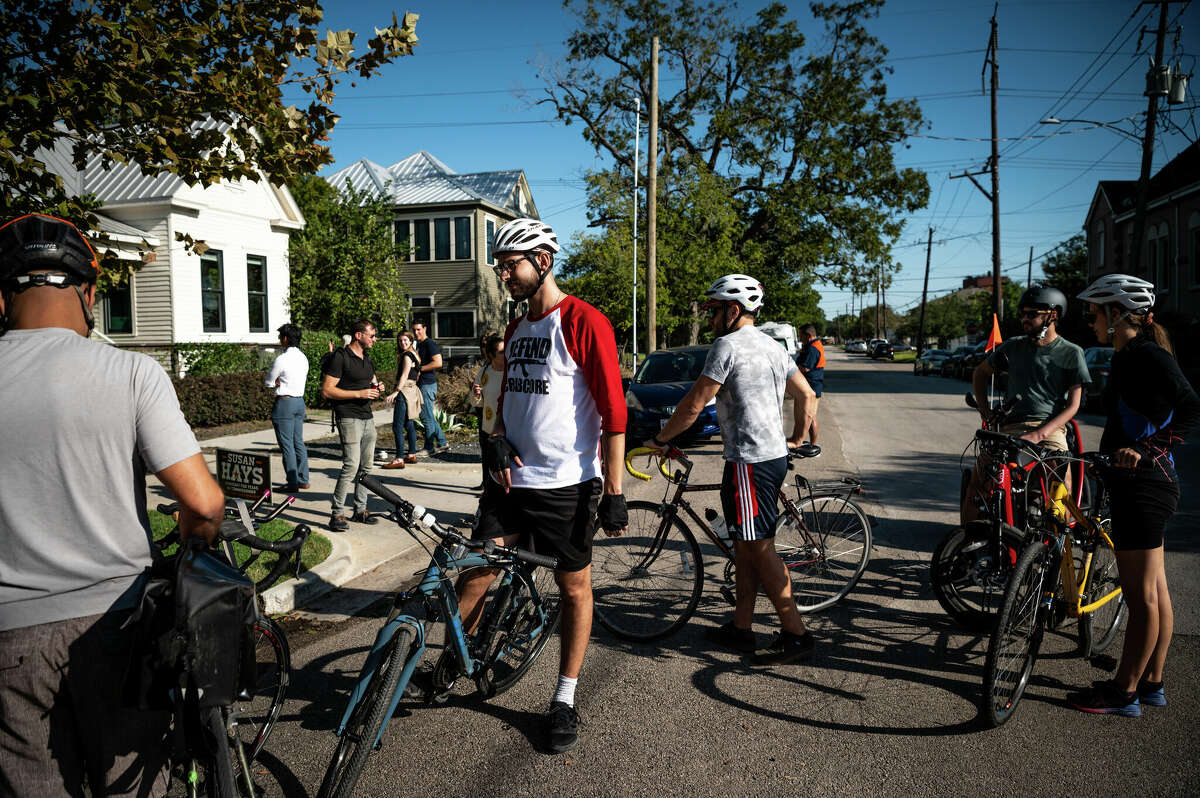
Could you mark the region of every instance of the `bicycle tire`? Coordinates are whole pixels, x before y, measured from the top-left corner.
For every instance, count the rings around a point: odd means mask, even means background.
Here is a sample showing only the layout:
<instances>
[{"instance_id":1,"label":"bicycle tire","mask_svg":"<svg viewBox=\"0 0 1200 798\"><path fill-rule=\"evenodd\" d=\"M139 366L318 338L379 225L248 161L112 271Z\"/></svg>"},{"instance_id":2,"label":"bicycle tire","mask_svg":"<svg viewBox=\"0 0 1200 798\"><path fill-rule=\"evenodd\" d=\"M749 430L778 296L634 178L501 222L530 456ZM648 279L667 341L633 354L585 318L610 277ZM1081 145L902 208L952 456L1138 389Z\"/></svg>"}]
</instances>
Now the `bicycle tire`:
<instances>
[{"instance_id":1,"label":"bicycle tire","mask_svg":"<svg viewBox=\"0 0 1200 798\"><path fill-rule=\"evenodd\" d=\"M935 548L931 562L931 584L936 598L946 613L966 629L976 632L989 631L1002 604L1009 574L1029 536L1007 524L1000 524L1001 536L1007 561L996 564L992 544L993 534L992 520L978 520L951 530Z\"/></svg>"},{"instance_id":2,"label":"bicycle tire","mask_svg":"<svg viewBox=\"0 0 1200 798\"><path fill-rule=\"evenodd\" d=\"M864 511L845 494L806 496L793 504L805 529L800 530L786 506L775 521L775 548L791 577L793 598L799 611L803 614L828 608L842 599L853 589L865 571L871 555L872 539L870 520Z\"/></svg>"},{"instance_id":3,"label":"bicycle tire","mask_svg":"<svg viewBox=\"0 0 1200 798\"><path fill-rule=\"evenodd\" d=\"M209 760L205 775L206 790L211 798L238 798L228 734L228 729L225 720L225 711L221 706L202 710L202 722L204 734L208 737L211 748L208 756Z\"/></svg>"},{"instance_id":4,"label":"bicycle tire","mask_svg":"<svg viewBox=\"0 0 1200 798\"><path fill-rule=\"evenodd\" d=\"M996 728L1008 721L1015 712L1028 684L1045 631L1044 616L1046 582L1057 568L1052 551L1042 540L1030 542L1023 550L1011 575L1000 612L989 642L985 664L984 687L984 713L991 725Z\"/></svg>"},{"instance_id":5,"label":"bicycle tire","mask_svg":"<svg viewBox=\"0 0 1200 798\"><path fill-rule=\"evenodd\" d=\"M1093 657L1104 651L1114 640L1127 613L1128 609L1123 593L1094 611L1081 614L1078 622L1080 651L1084 657ZM1102 532L1096 545L1087 581L1080 589L1082 604L1086 606L1120 587L1115 551L1107 533Z\"/></svg>"},{"instance_id":6,"label":"bicycle tire","mask_svg":"<svg viewBox=\"0 0 1200 798\"><path fill-rule=\"evenodd\" d=\"M499 621L499 631L486 658L489 675L489 698L503 693L519 681L536 661L559 626L561 606L553 571L540 567L531 569L537 593L543 598L543 608L540 612L534 604L528 588L522 580L514 591L508 609ZM543 626L535 639L530 639L530 633L539 625ZM522 579L519 570L514 578L518 580Z\"/></svg>"},{"instance_id":7,"label":"bicycle tire","mask_svg":"<svg viewBox=\"0 0 1200 798\"><path fill-rule=\"evenodd\" d=\"M642 642L662 638L680 629L694 613L701 597L704 573L700 548L690 529L677 515L659 539L663 505L645 501L633 501L628 504L628 528L624 535L615 538L605 535L597 522L593 537L592 574L594 616L606 630L623 639Z\"/></svg>"},{"instance_id":8,"label":"bicycle tire","mask_svg":"<svg viewBox=\"0 0 1200 798\"><path fill-rule=\"evenodd\" d=\"M412 630L402 626L395 634L344 730L320 786L318 798L349 798L352 794L368 757L372 753L374 740L386 719L386 713L408 659Z\"/></svg>"},{"instance_id":9,"label":"bicycle tire","mask_svg":"<svg viewBox=\"0 0 1200 798\"><path fill-rule=\"evenodd\" d=\"M275 621L264 615L257 620L252 629L256 666L255 683L247 699L237 701L235 708L238 714L235 729L245 749L248 760L253 761L261 751L277 720L282 709L290 682L290 648L285 634Z\"/></svg>"}]
</instances>

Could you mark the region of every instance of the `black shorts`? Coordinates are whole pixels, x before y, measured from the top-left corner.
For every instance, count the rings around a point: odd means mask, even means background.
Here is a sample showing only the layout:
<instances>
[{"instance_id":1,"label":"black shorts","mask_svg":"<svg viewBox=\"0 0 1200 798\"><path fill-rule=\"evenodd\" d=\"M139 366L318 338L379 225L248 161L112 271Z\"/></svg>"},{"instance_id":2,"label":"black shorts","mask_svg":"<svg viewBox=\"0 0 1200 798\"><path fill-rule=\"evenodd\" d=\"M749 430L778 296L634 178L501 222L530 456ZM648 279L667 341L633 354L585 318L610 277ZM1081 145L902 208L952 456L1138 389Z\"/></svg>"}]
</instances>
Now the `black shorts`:
<instances>
[{"instance_id":1,"label":"black shorts","mask_svg":"<svg viewBox=\"0 0 1200 798\"><path fill-rule=\"evenodd\" d=\"M1180 495L1179 485L1175 482L1142 479L1130 480L1115 476L1107 481L1111 512L1111 531L1114 548L1119 551L1155 549L1164 544L1163 532L1167 522L1176 511Z\"/></svg>"},{"instance_id":2,"label":"black shorts","mask_svg":"<svg viewBox=\"0 0 1200 798\"><path fill-rule=\"evenodd\" d=\"M785 457L751 464L726 462L724 470L720 494L724 518L732 540L761 540L773 538L775 534L774 527L778 512L778 495L786 475L787 461Z\"/></svg>"},{"instance_id":3,"label":"black shorts","mask_svg":"<svg viewBox=\"0 0 1200 798\"><path fill-rule=\"evenodd\" d=\"M823 379L809 379L809 383L814 392L816 397L818 398L822 397L824 381Z\"/></svg>"},{"instance_id":4,"label":"black shorts","mask_svg":"<svg viewBox=\"0 0 1200 798\"><path fill-rule=\"evenodd\" d=\"M473 539L482 540L514 535L539 554L557 557L559 571L573 572L582 570L591 564L594 522L602 488L601 480L597 478L578 484L554 489L514 488L507 494L489 475L485 480L485 489L480 501L479 517L472 534Z\"/></svg>"}]
</instances>

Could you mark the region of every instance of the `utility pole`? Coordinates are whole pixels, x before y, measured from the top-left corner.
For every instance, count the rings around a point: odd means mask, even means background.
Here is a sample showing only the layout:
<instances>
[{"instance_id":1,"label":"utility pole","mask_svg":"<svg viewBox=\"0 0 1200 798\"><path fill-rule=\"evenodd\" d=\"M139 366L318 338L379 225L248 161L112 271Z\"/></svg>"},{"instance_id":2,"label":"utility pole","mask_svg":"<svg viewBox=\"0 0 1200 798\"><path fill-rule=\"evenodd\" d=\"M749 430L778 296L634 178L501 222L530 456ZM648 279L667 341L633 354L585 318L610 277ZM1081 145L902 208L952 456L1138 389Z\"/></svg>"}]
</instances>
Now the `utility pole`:
<instances>
[{"instance_id":1,"label":"utility pole","mask_svg":"<svg viewBox=\"0 0 1200 798\"><path fill-rule=\"evenodd\" d=\"M1153 3L1142 3L1142 5L1155 4L1159 5L1159 20L1156 32L1155 56L1148 75L1146 93L1148 100L1146 126L1143 142L1141 166L1139 177L1133 236L1133 249L1129 273L1136 275L1140 272L1144 240L1146 208L1149 176L1152 164L1159 92L1153 85L1158 72L1170 68L1162 65L1168 6L1170 2L1179 2L1183 0L1154 0Z\"/></svg>"},{"instance_id":2,"label":"utility pole","mask_svg":"<svg viewBox=\"0 0 1200 798\"><path fill-rule=\"evenodd\" d=\"M633 280L632 303L632 337L633 365L636 372L637 366L638 345L637 330L637 277L638 273L637 262L638 220L638 177L640 157L639 147L640 143L640 96L635 96L635 151L633 165L633 196L632 227L633 259L632 270Z\"/></svg>"},{"instance_id":3,"label":"utility pole","mask_svg":"<svg viewBox=\"0 0 1200 798\"><path fill-rule=\"evenodd\" d=\"M648 338L647 354L654 352L657 347L657 321L656 306L657 298L656 281L657 277L656 258L657 172L658 138L658 81L659 39L656 35L652 40L651 58L647 193L647 314Z\"/></svg>"},{"instance_id":4,"label":"utility pole","mask_svg":"<svg viewBox=\"0 0 1200 798\"><path fill-rule=\"evenodd\" d=\"M925 335L925 325L928 283L930 268L932 237L933 229L930 226L927 241L927 252L922 293L921 308L919 318L919 330L917 346L917 357L919 358L924 351Z\"/></svg>"},{"instance_id":5,"label":"utility pole","mask_svg":"<svg viewBox=\"0 0 1200 798\"><path fill-rule=\"evenodd\" d=\"M975 172L965 172L960 175L950 175L950 179L968 178L992 204L993 293L993 313L1001 320L1003 311L1000 256L1000 208L999 204L997 91L998 87L998 25L995 8L990 22L991 30L983 71L984 75L991 68L990 102L991 106L991 154L987 164L984 168ZM976 175L991 174L991 191L986 190L975 179Z\"/></svg>"},{"instance_id":6,"label":"utility pole","mask_svg":"<svg viewBox=\"0 0 1200 798\"><path fill-rule=\"evenodd\" d=\"M881 308L882 330L881 338L888 339L888 311L886 299L886 287L882 282L882 274L881 277L881 288L882 304Z\"/></svg>"},{"instance_id":7,"label":"utility pole","mask_svg":"<svg viewBox=\"0 0 1200 798\"><path fill-rule=\"evenodd\" d=\"M1028 265L1027 270L1027 275L1026 288L1028 289L1032 284L1032 263L1034 247L1032 245L1030 249Z\"/></svg>"},{"instance_id":8,"label":"utility pole","mask_svg":"<svg viewBox=\"0 0 1200 798\"><path fill-rule=\"evenodd\" d=\"M881 270L877 266L876 275L875 310L874 338L879 338L880 322L880 294Z\"/></svg>"}]
</instances>

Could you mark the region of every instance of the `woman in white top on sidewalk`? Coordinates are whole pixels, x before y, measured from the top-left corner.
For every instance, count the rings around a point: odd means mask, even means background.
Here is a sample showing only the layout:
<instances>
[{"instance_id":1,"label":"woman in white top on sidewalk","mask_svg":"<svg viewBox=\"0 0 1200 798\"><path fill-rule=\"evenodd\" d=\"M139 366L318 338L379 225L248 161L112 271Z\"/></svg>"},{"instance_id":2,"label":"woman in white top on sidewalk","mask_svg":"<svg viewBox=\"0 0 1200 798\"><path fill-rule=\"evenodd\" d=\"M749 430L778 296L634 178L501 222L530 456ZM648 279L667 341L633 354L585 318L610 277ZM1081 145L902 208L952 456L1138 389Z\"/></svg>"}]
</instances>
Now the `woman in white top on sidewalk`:
<instances>
[{"instance_id":1,"label":"woman in white top on sidewalk","mask_svg":"<svg viewBox=\"0 0 1200 798\"><path fill-rule=\"evenodd\" d=\"M480 409L479 422L479 443L482 463L483 447L485 439L494 432L497 424L498 401L505 372L506 365L503 336L498 333L492 333L483 342L484 363L480 367L473 380L472 387L474 402ZM483 490L488 479L486 464L483 468L483 478L476 490Z\"/></svg>"},{"instance_id":2,"label":"woman in white top on sidewalk","mask_svg":"<svg viewBox=\"0 0 1200 798\"><path fill-rule=\"evenodd\" d=\"M303 424L306 418L304 395L309 366L307 358L299 347L302 331L298 326L288 323L278 329L280 345L285 349L276 358L265 380L266 387L275 389L276 399L270 416L282 454L286 483L284 491L289 493L308 488L310 480L307 450L303 437Z\"/></svg>"}]
</instances>

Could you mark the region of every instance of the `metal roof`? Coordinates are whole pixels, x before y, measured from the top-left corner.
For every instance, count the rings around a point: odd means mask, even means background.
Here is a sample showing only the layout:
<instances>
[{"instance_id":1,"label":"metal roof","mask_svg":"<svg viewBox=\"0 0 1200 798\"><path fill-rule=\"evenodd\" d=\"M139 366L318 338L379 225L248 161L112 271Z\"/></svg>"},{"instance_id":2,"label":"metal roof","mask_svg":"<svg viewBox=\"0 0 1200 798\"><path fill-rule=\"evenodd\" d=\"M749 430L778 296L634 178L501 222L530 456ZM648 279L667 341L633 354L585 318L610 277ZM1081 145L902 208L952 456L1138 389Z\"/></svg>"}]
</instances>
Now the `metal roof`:
<instances>
[{"instance_id":1,"label":"metal roof","mask_svg":"<svg viewBox=\"0 0 1200 798\"><path fill-rule=\"evenodd\" d=\"M99 230L104 234L126 236L143 240L151 246L158 246L159 240L146 231L96 212Z\"/></svg>"},{"instance_id":2,"label":"metal roof","mask_svg":"<svg viewBox=\"0 0 1200 798\"><path fill-rule=\"evenodd\" d=\"M522 175L521 170L512 170L459 174L426 151L422 150L385 168L365 158L361 159L328 177L327 181L341 191L348 180L354 190L389 199L394 206L486 202L520 215L521 211L516 205L517 191Z\"/></svg>"}]
</instances>

